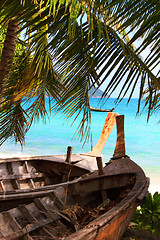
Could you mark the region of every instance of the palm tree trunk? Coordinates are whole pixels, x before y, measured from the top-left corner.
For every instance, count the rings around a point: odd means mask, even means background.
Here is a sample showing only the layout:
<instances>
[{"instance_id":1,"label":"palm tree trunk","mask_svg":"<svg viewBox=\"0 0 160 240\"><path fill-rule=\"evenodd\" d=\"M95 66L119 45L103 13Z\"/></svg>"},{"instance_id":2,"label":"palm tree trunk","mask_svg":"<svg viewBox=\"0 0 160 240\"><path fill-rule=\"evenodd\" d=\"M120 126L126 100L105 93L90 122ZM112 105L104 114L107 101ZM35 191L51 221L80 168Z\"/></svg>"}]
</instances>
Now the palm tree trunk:
<instances>
[{"instance_id":1,"label":"palm tree trunk","mask_svg":"<svg viewBox=\"0 0 160 240\"><path fill-rule=\"evenodd\" d=\"M17 32L19 28L19 22L15 22L12 20L10 20L8 24L8 26L6 36L2 53L2 57L0 63L0 106L1 104L2 98L2 94L4 90L4 85L3 87L4 79L7 78L10 72L11 68L11 66L14 55L16 45L18 36Z\"/></svg>"}]
</instances>

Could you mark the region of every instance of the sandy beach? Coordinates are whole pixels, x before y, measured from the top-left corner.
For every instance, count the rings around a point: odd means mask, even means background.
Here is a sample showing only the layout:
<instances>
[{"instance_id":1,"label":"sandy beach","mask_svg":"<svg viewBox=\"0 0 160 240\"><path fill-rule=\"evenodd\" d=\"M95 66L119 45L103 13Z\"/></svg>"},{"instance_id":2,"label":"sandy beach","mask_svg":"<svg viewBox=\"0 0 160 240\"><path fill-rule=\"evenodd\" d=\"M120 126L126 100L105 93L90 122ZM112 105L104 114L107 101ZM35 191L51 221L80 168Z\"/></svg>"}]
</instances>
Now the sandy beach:
<instances>
[{"instance_id":1,"label":"sandy beach","mask_svg":"<svg viewBox=\"0 0 160 240\"><path fill-rule=\"evenodd\" d=\"M148 176L150 177L150 182L149 191L152 195L156 192L160 193L160 177L158 176L150 176L152 177Z\"/></svg>"}]
</instances>

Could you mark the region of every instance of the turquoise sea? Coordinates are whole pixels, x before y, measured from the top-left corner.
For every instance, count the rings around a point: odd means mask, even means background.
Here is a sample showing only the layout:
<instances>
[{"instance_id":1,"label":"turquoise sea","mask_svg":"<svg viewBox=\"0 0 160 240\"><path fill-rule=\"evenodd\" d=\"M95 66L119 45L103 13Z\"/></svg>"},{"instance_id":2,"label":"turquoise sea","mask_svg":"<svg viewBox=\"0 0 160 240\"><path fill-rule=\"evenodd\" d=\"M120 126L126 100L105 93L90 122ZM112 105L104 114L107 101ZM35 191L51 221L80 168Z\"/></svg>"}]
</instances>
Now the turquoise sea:
<instances>
[{"instance_id":1,"label":"turquoise sea","mask_svg":"<svg viewBox=\"0 0 160 240\"><path fill-rule=\"evenodd\" d=\"M160 177L160 124L158 124L160 117L158 113L152 116L147 124L147 113L145 110L140 116L136 116L137 106L137 99L132 99L127 106L127 99L124 99L115 109L114 111L125 115L125 128L126 150L127 155L136 162L143 168L147 175L151 176ZM15 145L11 140L3 144L0 148L0 157L10 157L24 155L46 155L65 154L66 152L67 146L73 146L73 153L86 152L90 151L91 145L87 142L83 147L83 142L80 143L79 139L74 140L73 136L79 123L77 122L71 127L72 121L64 124L64 117L60 114L55 116L51 116L50 120L45 124L41 121L33 126L27 134L25 145L22 152L20 144ZM95 145L100 135L107 113L103 112L92 112L92 124L93 146ZM116 128L114 128L102 152L104 156L104 162L107 162L113 155L116 142ZM115 107L115 99L109 99L101 108L110 108ZM100 107L98 98L91 98L90 101L92 107Z\"/></svg>"}]
</instances>

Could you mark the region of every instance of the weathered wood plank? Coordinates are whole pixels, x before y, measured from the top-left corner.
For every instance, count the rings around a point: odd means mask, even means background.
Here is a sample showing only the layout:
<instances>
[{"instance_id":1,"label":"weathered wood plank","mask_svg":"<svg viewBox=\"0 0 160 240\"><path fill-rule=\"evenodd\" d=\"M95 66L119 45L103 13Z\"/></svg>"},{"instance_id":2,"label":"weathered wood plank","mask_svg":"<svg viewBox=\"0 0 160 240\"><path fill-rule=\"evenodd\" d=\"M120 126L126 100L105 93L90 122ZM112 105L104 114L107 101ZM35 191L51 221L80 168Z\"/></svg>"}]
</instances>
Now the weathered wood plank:
<instances>
[{"instance_id":1,"label":"weathered wood plank","mask_svg":"<svg viewBox=\"0 0 160 240\"><path fill-rule=\"evenodd\" d=\"M68 145L67 151L66 162L71 163L71 159L73 147L69 146Z\"/></svg>"},{"instance_id":2,"label":"weathered wood plank","mask_svg":"<svg viewBox=\"0 0 160 240\"><path fill-rule=\"evenodd\" d=\"M23 173L25 174L17 175L11 175L13 174L9 175L6 175L0 176L0 181L5 180L17 180L15 179L19 180L28 179L33 178L31 179L37 178L41 178L43 177L43 173L35 173L37 174L31 173Z\"/></svg>"},{"instance_id":3,"label":"weathered wood plank","mask_svg":"<svg viewBox=\"0 0 160 240\"><path fill-rule=\"evenodd\" d=\"M117 175L126 173L130 173L127 162L128 160L128 158L126 162L126 158L122 158L122 159L115 160L111 160L112 162L108 167L110 171L111 174L111 171L113 175L114 175L118 174ZM108 172L108 170L106 166L105 172Z\"/></svg>"},{"instance_id":4,"label":"weathered wood plank","mask_svg":"<svg viewBox=\"0 0 160 240\"><path fill-rule=\"evenodd\" d=\"M74 240L72 239L77 240L81 240L79 239L83 240L87 240L85 239L89 240L92 239L96 239L95 237L98 230L98 226L94 226L90 227L84 228L82 230L75 233L65 238L65 240Z\"/></svg>"},{"instance_id":5,"label":"weathered wood plank","mask_svg":"<svg viewBox=\"0 0 160 240\"><path fill-rule=\"evenodd\" d=\"M60 219L60 214L59 216L60 210L62 206L57 200L54 194L51 194L51 197L48 196L46 197L35 199L35 202L37 205L42 211L43 212L45 212L46 216L50 216L53 220L57 222L58 219Z\"/></svg>"},{"instance_id":6,"label":"weathered wood plank","mask_svg":"<svg viewBox=\"0 0 160 240\"><path fill-rule=\"evenodd\" d=\"M62 185L62 187L60 187L56 189L53 190L53 193L56 198L56 201L58 201L62 208L63 204L64 206L65 194L65 189Z\"/></svg>"},{"instance_id":7,"label":"weathered wood plank","mask_svg":"<svg viewBox=\"0 0 160 240\"><path fill-rule=\"evenodd\" d=\"M18 179L13 179L9 182L13 185L13 189L19 189L19 184L17 180ZM8 172L9 175L13 175L12 163L8 162L6 164Z\"/></svg>"},{"instance_id":8,"label":"weathered wood plank","mask_svg":"<svg viewBox=\"0 0 160 240\"><path fill-rule=\"evenodd\" d=\"M128 174L122 174L117 176L118 175L106 176L104 177L103 175L98 178L86 180L87 181L78 181L75 183L71 185L68 185L68 188L72 195L76 195L82 193L96 191L100 191L108 189L117 188L126 186L127 183L130 177L130 175Z\"/></svg>"},{"instance_id":9,"label":"weathered wood plank","mask_svg":"<svg viewBox=\"0 0 160 240\"><path fill-rule=\"evenodd\" d=\"M15 161L9 163L13 164L12 165L12 169L13 175L20 175L25 173L24 162L25 161L19 161L13 162ZM8 161L7 161L8 163L10 162Z\"/></svg>"},{"instance_id":10,"label":"weathered wood plank","mask_svg":"<svg viewBox=\"0 0 160 240\"><path fill-rule=\"evenodd\" d=\"M32 178L30 179L29 180L30 185L31 183L31 187L35 188L35 185L33 179ZM25 164L26 172L29 173L29 170L27 161L25 161Z\"/></svg>"},{"instance_id":11,"label":"weathered wood plank","mask_svg":"<svg viewBox=\"0 0 160 240\"><path fill-rule=\"evenodd\" d=\"M54 239L57 240L57 236L56 235L52 235L54 234L49 231L48 230L46 227L42 227L43 231L46 233L45 236L46 238L46 234L47 235L52 238L52 240L54 240ZM44 239L44 238L43 237L43 239Z\"/></svg>"},{"instance_id":12,"label":"weathered wood plank","mask_svg":"<svg viewBox=\"0 0 160 240\"><path fill-rule=\"evenodd\" d=\"M8 173L6 162L2 163L1 164L0 167L1 165L0 170L0 176L7 175Z\"/></svg>"},{"instance_id":13,"label":"weathered wood plank","mask_svg":"<svg viewBox=\"0 0 160 240\"><path fill-rule=\"evenodd\" d=\"M0 182L0 187L2 191L5 191L5 187L2 180Z\"/></svg>"},{"instance_id":14,"label":"weathered wood plank","mask_svg":"<svg viewBox=\"0 0 160 240\"><path fill-rule=\"evenodd\" d=\"M14 230L13 229L8 226L10 226L10 222L8 221L6 221L6 219L2 213L0 213L0 231L2 236L5 237L9 234L10 234L14 233Z\"/></svg>"},{"instance_id":15,"label":"weathered wood plank","mask_svg":"<svg viewBox=\"0 0 160 240\"><path fill-rule=\"evenodd\" d=\"M39 211L39 209L35 203L34 201L33 203L26 205L27 213L31 215L35 220L37 222L41 222L46 220L47 218L45 214L41 211ZM48 217L49 219L49 216Z\"/></svg>"},{"instance_id":16,"label":"weathered wood plank","mask_svg":"<svg viewBox=\"0 0 160 240\"><path fill-rule=\"evenodd\" d=\"M57 218L57 214L54 213L53 215L53 211L51 211L48 210L50 209L51 210L52 208L53 207L50 208L48 209L47 208L43 203L41 199L40 198L36 198L34 201L37 206L41 211L42 212L48 217L50 217L55 220L57 219L60 217ZM56 214L56 218L55 216Z\"/></svg>"},{"instance_id":17,"label":"weathered wood plank","mask_svg":"<svg viewBox=\"0 0 160 240\"><path fill-rule=\"evenodd\" d=\"M113 159L120 158L126 156L125 149L125 143L124 128L124 115L121 115L116 117L117 133L117 139L116 146L114 152Z\"/></svg>"},{"instance_id":18,"label":"weathered wood plank","mask_svg":"<svg viewBox=\"0 0 160 240\"><path fill-rule=\"evenodd\" d=\"M33 224L30 224L26 225L26 227L16 232L12 231L11 232L11 228L9 225L6 229L6 232L4 236L4 239L7 240L19 239L21 237L26 235L27 236L34 231L35 231L51 223L54 220L48 219L40 223L37 223L37 222ZM32 239L32 236L31 237Z\"/></svg>"},{"instance_id":19,"label":"weathered wood plank","mask_svg":"<svg viewBox=\"0 0 160 240\"><path fill-rule=\"evenodd\" d=\"M103 164L102 157L96 157L97 165L98 167L98 171L99 175L103 175Z\"/></svg>"},{"instance_id":20,"label":"weathered wood plank","mask_svg":"<svg viewBox=\"0 0 160 240\"><path fill-rule=\"evenodd\" d=\"M100 155L110 135L115 125L116 120L116 116L118 116L118 113L109 112L107 116L103 127L102 132L98 141L94 148L89 153L89 154L95 156L93 155L97 156Z\"/></svg>"},{"instance_id":21,"label":"weathered wood plank","mask_svg":"<svg viewBox=\"0 0 160 240\"><path fill-rule=\"evenodd\" d=\"M138 196L137 201L139 204L146 196L147 198L148 192L149 194L148 190L150 182L150 180L148 177L144 188L141 194Z\"/></svg>"},{"instance_id":22,"label":"weathered wood plank","mask_svg":"<svg viewBox=\"0 0 160 240\"><path fill-rule=\"evenodd\" d=\"M10 213L9 211L5 211L4 213L3 211L3 216L6 222L8 222L9 226L11 226L11 227L15 232L21 230L21 227L15 219Z\"/></svg>"},{"instance_id":23,"label":"weathered wood plank","mask_svg":"<svg viewBox=\"0 0 160 240\"><path fill-rule=\"evenodd\" d=\"M25 205L22 205L18 206L18 209L22 212L26 219L28 219L29 222L32 223L36 222L36 218L33 217L33 216L26 207Z\"/></svg>"}]
</instances>

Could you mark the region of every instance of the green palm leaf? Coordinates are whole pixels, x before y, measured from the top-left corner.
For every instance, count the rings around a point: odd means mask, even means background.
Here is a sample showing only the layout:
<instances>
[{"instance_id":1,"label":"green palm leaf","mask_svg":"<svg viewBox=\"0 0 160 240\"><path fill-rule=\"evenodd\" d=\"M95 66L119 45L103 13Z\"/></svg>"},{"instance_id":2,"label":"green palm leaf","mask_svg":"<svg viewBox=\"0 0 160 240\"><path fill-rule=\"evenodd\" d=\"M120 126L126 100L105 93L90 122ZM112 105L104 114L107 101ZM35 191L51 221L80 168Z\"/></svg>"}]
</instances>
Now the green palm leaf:
<instances>
[{"instance_id":1,"label":"green palm leaf","mask_svg":"<svg viewBox=\"0 0 160 240\"><path fill-rule=\"evenodd\" d=\"M6 106L6 103L5 105L5 109L1 108L0 111L0 145L1 145L9 138L13 137L13 138L16 143L18 142L23 146L25 139L26 130L28 117L25 111L21 106L20 102L18 101L12 105L11 103ZM6 112L6 108L7 106L7 110Z\"/></svg>"}]
</instances>

